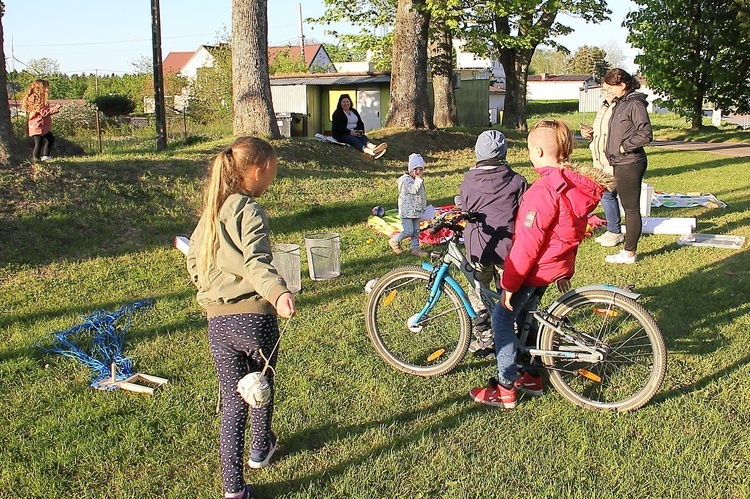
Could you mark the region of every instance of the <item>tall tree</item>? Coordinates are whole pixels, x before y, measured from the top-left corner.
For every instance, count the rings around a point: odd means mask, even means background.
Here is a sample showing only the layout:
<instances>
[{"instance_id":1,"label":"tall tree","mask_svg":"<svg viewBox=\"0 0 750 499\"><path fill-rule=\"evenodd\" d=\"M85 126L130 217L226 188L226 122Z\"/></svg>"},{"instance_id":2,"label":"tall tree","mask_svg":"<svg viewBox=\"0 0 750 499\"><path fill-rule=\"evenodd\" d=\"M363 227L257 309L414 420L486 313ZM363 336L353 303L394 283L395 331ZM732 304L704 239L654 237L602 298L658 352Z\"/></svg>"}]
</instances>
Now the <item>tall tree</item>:
<instances>
[{"instance_id":1,"label":"tall tree","mask_svg":"<svg viewBox=\"0 0 750 499\"><path fill-rule=\"evenodd\" d=\"M432 41L430 48L430 65L432 77L433 93L433 112L434 124L438 127L445 127L458 126L459 122L456 104L455 91L453 83L453 60L452 31L445 22L438 21L433 29Z\"/></svg>"},{"instance_id":2,"label":"tall tree","mask_svg":"<svg viewBox=\"0 0 750 499\"><path fill-rule=\"evenodd\" d=\"M268 66L268 33L267 0L232 0L232 73L233 95L233 127L235 135L258 135L273 138L279 138L280 134L272 104Z\"/></svg>"},{"instance_id":3,"label":"tall tree","mask_svg":"<svg viewBox=\"0 0 750 499\"><path fill-rule=\"evenodd\" d=\"M626 59L622 46L616 42L610 41L600 47L606 52L606 62L609 68L619 68L628 69L624 67Z\"/></svg>"},{"instance_id":4,"label":"tall tree","mask_svg":"<svg viewBox=\"0 0 750 499\"><path fill-rule=\"evenodd\" d=\"M38 78L43 78L60 73L60 66L58 60L56 60L43 57L38 59L30 59L26 66L26 70Z\"/></svg>"},{"instance_id":5,"label":"tall tree","mask_svg":"<svg viewBox=\"0 0 750 499\"><path fill-rule=\"evenodd\" d=\"M427 0L427 5L430 11L431 24L430 33L430 52L429 65L431 69L433 90L433 116L434 124L439 127L459 126L459 121L456 103L456 95L453 83L454 56L453 45L454 33L458 26L461 0Z\"/></svg>"},{"instance_id":6,"label":"tall tree","mask_svg":"<svg viewBox=\"0 0 750 499\"><path fill-rule=\"evenodd\" d=\"M551 49L540 47L535 51L530 63L528 70L528 74L541 74L545 73L549 74L558 75L563 74L568 64L570 55L563 50Z\"/></svg>"},{"instance_id":7,"label":"tall tree","mask_svg":"<svg viewBox=\"0 0 750 499\"><path fill-rule=\"evenodd\" d=\"M607 55L605 51L597 47L590 47L587 45L583 45L575 52L566 69L569 74L586 75L593 75L600 81L610 68L606 59Z\"/></svg>"},{"instance_id":8,"label":"tall tree","mask_svg":"<svg viewBox=\"0 0 750 499\"><path fill-rule=\"evenodd\" d=\"M503 115L503 126L509 128L526 129L526 85L529 65L537 46L544 44L554 47L558 46L551 37L571 33L571 28L556 21L558 14L566 13L589 22L602 22L612 12L606 9L606 0L488 0L475 2L473 9L465 22L463 31L470 41L470 49L481 55L495 56L503 66L506 74L506 86L505 109Z\"/></svg>"},{"instance_id":9,"label":"tall tree","mask_svg":"<svg viewBox=\"0 0 750 499\"><path fill-rule=\"evenodd\" d=\"M686 0L678 3L671 0L635 0L640 9L628 14L625 24L631 30L627 40L635 47L643 50L643 54L636 56L635 60L648 83L649 88L668 97L665 106L689 118L693 131L702 128L702 110L704 101L708 100L718 107L743 112L750 112L750 87L747 82L750 71L750 32L742 27L740 4L737 0Z\"/></svg>"},{"instance_id":10,"label":"tall tree","mask_svg":"<svg viewBox=\"0 0 750 499\"><path fill-rule=\"evenodd\" d=\"M5 12L5 7L4 2L0 1L0 56L2 56L2 64L0 64L0 165L13 166L20 164L20 156L19 147L15 137L11 121L9 104L7 86L7 73L5 61L4 46L4 32L2 22L2 18Z\"/></svg>"},{"instance_id":11,"label":"tall tree","mask_svg":"<svg viewBox=\"0 0 750 499\"><path fill-rule=\"evenodd\" d=\"M353 34L341 34L334 30L326 30L325 33L335 36L341 44L349 48L354 52L367 55L377 71L386 71L391 69L392 44L393 36L392 29L396 15L396 11L398 0L358 0L354 3L350 0L324 0L326 12L321 17L308 19L308 21L322 25L328 25L342 22L349 25L360 27L360 32Z\"/></svg>"},{"instance_id":12,"label":"tall tree","mask_svg":"<svg viewBox=\"0 0 750 499\"><path fill-rule=\"evenodd\" d=\"M430 19L424 0L399 0L394 34L392 68L389 109L386 126L404 127L409 129L434 128L427 89L427 53L428 31Z\"/></svg>"}]
</instances>

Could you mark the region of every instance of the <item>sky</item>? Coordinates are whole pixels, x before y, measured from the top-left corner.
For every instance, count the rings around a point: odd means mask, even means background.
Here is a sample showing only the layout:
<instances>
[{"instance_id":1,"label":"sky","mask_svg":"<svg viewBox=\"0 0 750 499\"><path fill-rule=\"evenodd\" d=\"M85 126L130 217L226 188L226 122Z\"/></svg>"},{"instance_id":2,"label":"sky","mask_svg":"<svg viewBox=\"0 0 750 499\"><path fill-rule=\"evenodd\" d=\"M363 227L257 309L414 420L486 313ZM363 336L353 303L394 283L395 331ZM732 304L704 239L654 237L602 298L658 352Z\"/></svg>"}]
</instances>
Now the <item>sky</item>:
<instances>
[{"instance_id":1,"label":"sky","mask_svg":"<svg viewBox=\"0 0 750 499\"><path fill-rule=\"evenodd\" d=\"M57 62L62 73L78 73L121 74L134 72L134 64L146 58L150 61L153 54L152 41L151 0L5 0L6 11L2 21L4 32L4 48L7 69L21 71L31 59L49 58ZM161 43L162 59L171 51L195 51L201 44L214 44L231 27L231 0L160 0ZM625 43L627 32L621 25L625 15L637 6L630 0L611 0L607 3L612 11L612 21L594 25L566 17L558 19L576 30L574 34L556 39L573 52L582 45L597 46L613 43L622 48L627 60L625 69L635 69L632 60L637 52ZM269 45L285 45L299 36L298 4L302 4L302 18L321 16L325 10L323 0L268 0ZM336 39L324 33L328 27L304 23L304 37L335 44ZM333 26L341 32L357 32L356 28L344 25Z\"/></svg>"}]
</instances>

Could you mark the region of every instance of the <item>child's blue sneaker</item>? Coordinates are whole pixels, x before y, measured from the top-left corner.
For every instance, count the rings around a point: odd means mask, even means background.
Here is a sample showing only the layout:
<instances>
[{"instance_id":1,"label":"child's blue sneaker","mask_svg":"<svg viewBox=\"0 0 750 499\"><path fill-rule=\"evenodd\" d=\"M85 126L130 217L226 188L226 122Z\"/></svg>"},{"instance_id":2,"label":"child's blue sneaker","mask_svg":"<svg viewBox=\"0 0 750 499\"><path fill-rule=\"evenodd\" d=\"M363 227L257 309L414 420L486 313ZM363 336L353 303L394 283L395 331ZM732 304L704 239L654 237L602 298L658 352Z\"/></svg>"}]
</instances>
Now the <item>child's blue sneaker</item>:
<instances>
[{"instance_id":1,"label":"child's blue sneaker","mask_svg":"<svg viewBox=\"0 0 750 499\"><path fill-rule=\"evenodd\" d=\"M269 442L267 447L262 450L251 449L250 459L248 462L248 466L253 469L260 469L268 465L277 448L277 440L276 436L273 432L269 432Z\"/></svg>"}]
</instances>

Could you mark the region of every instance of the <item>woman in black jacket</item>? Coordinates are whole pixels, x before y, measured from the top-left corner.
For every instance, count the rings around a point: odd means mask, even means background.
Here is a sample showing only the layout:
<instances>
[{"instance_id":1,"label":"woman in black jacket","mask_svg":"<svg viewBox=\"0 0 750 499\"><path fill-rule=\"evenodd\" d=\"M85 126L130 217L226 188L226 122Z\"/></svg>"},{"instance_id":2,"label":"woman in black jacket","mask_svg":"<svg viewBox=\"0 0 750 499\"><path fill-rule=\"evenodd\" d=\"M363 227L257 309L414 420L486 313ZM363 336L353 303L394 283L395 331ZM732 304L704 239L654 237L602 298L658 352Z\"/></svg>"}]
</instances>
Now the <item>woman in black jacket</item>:
<instances>
[{"instance_id":1,"label":"woman in black jacket","mask_svg":"<svg viewBox=\"0 0 750 499\"><path fill-rule=\"evenodd\" d=\"M348 94L342 94L339 98L337 107L332 116L332 134L333 138L340 142L346 143L371 156L375 159L380 158L385 152L388 145L384 142L378 145L374 144L370 140L364 133L364 124L358 112L353 108L351 99Z\"/></svg>"},{"instance_id":2,"label":"woman in black jacket","mask_svg":"<svg viewBox=\"0 0 750 499\"><path fill-rule=\"evenodd\" d=\"M624 249L618 253L605 258L606 263L631 264L636 262L637 243L642 231L642 221L640 211L641 184L647 165L647 158L644 148L653 138L652 130L647 110L647 102L645 94L634 91L641 86L636 79L622 69L614 68L606 73L603 83L604 90L611 93L613 109L609 124L605 155L614 170L616 189L625 213L626 234Z\"/></svg>"}]
</instances>

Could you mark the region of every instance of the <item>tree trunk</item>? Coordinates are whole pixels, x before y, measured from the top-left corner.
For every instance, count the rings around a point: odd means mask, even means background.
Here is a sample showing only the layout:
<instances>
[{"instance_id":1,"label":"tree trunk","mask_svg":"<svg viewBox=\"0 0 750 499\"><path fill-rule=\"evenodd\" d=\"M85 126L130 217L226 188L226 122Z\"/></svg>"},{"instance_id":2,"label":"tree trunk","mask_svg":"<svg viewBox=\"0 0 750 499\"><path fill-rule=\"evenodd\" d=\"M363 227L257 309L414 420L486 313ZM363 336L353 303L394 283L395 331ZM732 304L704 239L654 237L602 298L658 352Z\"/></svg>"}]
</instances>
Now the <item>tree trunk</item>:
<instances>
[{"instance_id":1,"label":"tree trunk","mask_svg":"<svg viewBox=\"0 0 750 499\"><path fill-rule=\"evenodd\" d=\"M434 128L427 90L427 47L429 16L425 10L425 0L399 0L398 4L394 34L389 110L386 126L404 127L409 129Z\"/></svg>"},{"instance_id":2,"label":"tree trunk","mask_svg":"<svg viewBox=\"0 0 750 499\"><path fill-rule=\"evenodd\" d=\"M519 20L515 21L518 31L518 39L528 38L524 49L513 46L497 47L499 59L503 66L506 73L506 93L502 124L505 127L511 129L528 130L526 117L527 82L529 65L537 46L542 43L554 24L559 8L559 2L548 2L547 6L539 11L532 9L523 14ZM507 16L495 16L493 23L494 32L508 38L511 34L511 23Z\"/></svg>"},{"instance_id":3,"label":"tree trunk","mask_svg":"<svg viewBox=\"0 0 750 499\"><path fill-rule=\"evenodd\" d=\"M431 60L434 103L434 124L438 127L446 127L459 126L459 122L456 105L456 97L452 79L453 72L452 45L452 32L443 22L436 27L436 39L431 48L432 55Z\"/></svg>"},{"instance_id":4,"label":"tree trunk","mask_svg":"<svg viewBox=\"0 0 750 499\"><path fill-rule=\"evenodd\" d=\"M506 93L502 123L503 127L510 129L528 130L526 118L526 103L528 68L534 50L500 49L500 60L506 72Z\"/></svg>"},{"instance_id":5,"label":"tree trunk","mask_svg":"<svg viewBox=\"0 0 750 499\"><path fill-rule=\"evenodd\" d=\"M267 0L232 0L232 73L233 95L233 130L235 135L255 135L278 139L280 135L272 104L268 68L268 33Z\"/></svg>"},{"instance_id":6,"label":"tree trunk","mask_svg":"<svg viewBox=\"0 0 750 499\"><path fill-rule=\"evenodd\" d=\"M699 95L695 95L693 102L693 107L692 112L690 117L691 123L691 131L699 131L702 129L703 107L703 101L704 97L703 92L698 92Z\"/></svg>"},{"instance_id":7,"label":"tree trunk","mask_svg":"<svg viewBox=\"0 0 750 499\"><path fill-rule=\"evenodd\" d=\"M0 2L0 56L2 56L2 64L0 64L0 166L18 166L21 161L21 157L18 143L15 137L11 120L7 87L7 74L5 62L4 45L4 33L1 20L4 13L5 7L4 2Z\"/></svg>"}]
</instances>

